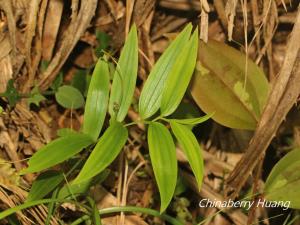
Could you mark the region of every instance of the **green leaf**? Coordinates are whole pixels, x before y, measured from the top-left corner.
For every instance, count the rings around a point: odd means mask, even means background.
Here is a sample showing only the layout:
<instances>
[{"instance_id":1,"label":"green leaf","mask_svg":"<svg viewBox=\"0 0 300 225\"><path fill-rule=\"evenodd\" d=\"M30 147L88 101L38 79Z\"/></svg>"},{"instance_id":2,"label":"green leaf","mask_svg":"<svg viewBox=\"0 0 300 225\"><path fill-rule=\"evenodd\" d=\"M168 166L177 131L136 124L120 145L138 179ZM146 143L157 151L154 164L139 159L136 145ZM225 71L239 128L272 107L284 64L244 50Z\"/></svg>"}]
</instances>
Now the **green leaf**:
<instances>
[{"instance_id":1,"label":"green leaf","mask_svg":"<svg viewBox=\"0 0 300 225\"><path fill-rule=\"evenodd\" d=\"M248 57L247 76L245 72L246 60L246 56L239 51L222 43L216 41L210 40L207 44L201 41L199 45L199 52L194 79L193 79L191 91L193 98L200 108L207 114L215 113L212 118L219 123L232 128L243 129L255 129L257 121L260 117L268 95L269 86L266 78L262 70L253 62Z\"/></svg>"},{"instance_id":2,"label":"green leaf","mask_svg":"<svg viewBox=\"0 0 300 225\"><path fill-rule=\"evenodd\" d=\"M109 73L108 66L107 62L103 61L104 60L99 59L94 70L90 84L86 101L84 116L83 132L91 136L94 141L96 141L102 128L106 114L109 96Z\"/></svg>"},{"instance_id":3,"label":"green leaf","mask_svg":"<svg viewBox=\"0 0 300 225\"><path fill-rule=\"evenodd\" d=\"M73 184L72 182L70 183L65 184L60 190L57 197L59 199L64 199L69 198L75 196L82 195L86 194L86 193L93 184L101 184L107 177L110 173L110 170L106 169L94 178L91 178L82 182Z\"/></svg>"},{"instance_id":4,"label":"green leaf","mask_svg":"<svg viewBox=\"0 0 300 225\"><path fill-rule=\"evenodd\" d=\"M59 87L57 92L55 94L56 101L62 106L65 108L72 109L77 109L83 106L84 104L84 99L80 91L77 89L73 87L68 85L64 85L64 86Z\"/></svg>"},{"instance_id":5,"label":"green leaf","mask_svg":"<svg viewBox=\"0 0 300 225\"><path fill-rule=\"evenodd\" d=\"M80 195L86 194L86 193L89 189L91 185L92 181L92 179L89 179L85 181L77 184L72 184L72 183L64 185L63 187L59 192L57 198L60 199L64 199L69 198Z\"/></svg>"},{"instance_id":6,"label":"green leaf","mask_svg":"<svg viewBox=\"0 0 300 225\"><path fill-rule=\"evenodd\" d=\"M128 132L126 128L122 124L118 122L114 122L105 132L98 142L86 162L79 174L73 182L73 184L82 182L95 176L104 170L117 156L126 142L128 137Z\"/></svg>"},{"instance_id":7,"label":"green leaf","mask_svg":"<svg viewBox=\"0 0 300 225\"><path fill-rule=\"evenodd\" d=\"M190 39L185 45L179 57L176 59L174 67L170 71L171 76L167 77L161 101L161 112L162 116L167 116L174 112L180 103L185 93L192 76L196 63L198 48L198 29L196 29L192 35Z\"/></svg>"},{"instance_id":8,"label":"green leaf","mask_svg":"<svg viewBox=\"0 0 300 225\"><path fill-rule=\"evenodd\" d=\"M189 125L194 125L205 122L206 121L212 117L213 113L210 115L206 115L202 117L195 118L181 119L168 119L168 121L173 121L180 124Z\"/></svg>"},{"instance_id":9,"label":"green leaf","mask_svg":"<svg viewBox=\"0 0 300 225\"><path fill-rule=\"evenodd\" d=\"M7 84L7 86L6 91L2 94L1 95L7 98L8 102L11 107L14 107L16 104L21 98L21 96L17 90L14 86L14 80L12 79L10 79Z\"/></svg>"},{"instance_id":10,"label":"green leaf","mask_svg":"<svg viewBox=\"0 0 300 225\"><path fill-rule=\"evenodd\" d=\"M88 196L87 198L87 202L88 201L90 205L92 210L91 215L91 220L92 220L94 225L102 225L101 220L100 214L98 208L97 210L97 206L94 200L93 198L92 200L92 198Z\"/></svg>"},{"instance_id":11,"label":"green leaf","mask_svg":"<svg viewBox=\"0 0 300 225\"><path fill-rule=\"evenodd\" d=\"M93 223L96 225L102 225L100 214L98 209L95 203L94 203L93 207L92 211L93 209Z\"/></svg>"},{"instance_id":12,"label":"green leaf","mask_svg":"<svg viewBox=\"0 0 300 225\"><path fill-rule=\"evenodd\" d=\"M55 212L56 208L56 203L54 202L52 202L48 204L47 207L47 216L45 221L45 225L49 225L50 223L50 221ZM51 198L52 200L56 199L56 198L59 188L57 187L52 193Z\"/></svg>"},{"instance_id":13,"label":"green leaf","mask_svg":"<svg viewBox=\"0 0 300 225\"><path fill-rule=\"evenodd\" d=\"M74 130L69 128L61 128L57 130L57 136L62 137L67 136L78 133Z\"/></svg>"},{"instance_id":14,"label":"green leaf","mask_svg":"<svg viewBox=\"0 0 300 225\"><path fill-rule=\"evenodd\" d=\"M78 133L74 133L57 139L49 143L43 147L31 157L28 163L29 167L19 173L24 174L38 172L62 162L68 159L78 153L84 148L92 144L93 142L89 136L85 134Z\"/></svg>"},{"instance_id":15,"label":"green leaf","mask_svg":"<svg viewBox=\"0 0 300 225\"><path fill-rule=\"evenodd\" d=\"M171 135L167 128L163 125L159 123L155 122L151 122L148 129L148 140L150 156L153 169L156 180L160 194L161 202L160 212L164 212L167 207L172 199L175 190L177 178L177 164L175 144L174 143Z\"/></svg>"},{"instance_id":16,"label":"green leaf","mask_svg":"<svg viewBox=\"0 0 300 225\"><path fill-rule=\"evenodd\" d=\"M204 164L200 146L198 143L196 138L190 129L184 125L178 123L174 121L171 121L170 124L173 132L187 158L190 165L195 176L198 186L199 190L200 190L203 178L204 172Z\"/></svg>"},{"instance_id":17,"label":"green leaf","mask_svg":"<svg viewBox=\"0 0 300 225\"><path fill-rule=\"evenodd\" d=\"M146 119L155 114L160 107L161 99L166 80L174 66L176 66L176 59L180 56L182 51L190 36L192 28L192 24L188 24L185 28L176 38L165 51L156 63L151 71L147 80L142 90L139 101L139 113L142 119Z\"/></svg>"},{"instance_id":18,"label":"green leaf","mask_svg":"<svg viewBox=\"0 0 300 225\"><path fill-rule=\"evenodd\" d=\"M199 118L199 122L205 122L200 119L203 118L198 116L201 114L203 114L199 112L199 107L195 104L193 104L189 101L181 101L181 102L175 111L171 114L169 118L171 119L175 119L175 121L179 121L183 120L183 124L186 124L190 129L194 129L192 128L198 124L194 124L193 123L187 124L191 121L188 120L185 122L186 119L195 119ZM192 121L190 122L195 122L196 121Z\"/></svg>"},{"instance_id":19,"label":"green leaf","mask_svg":"<svg viewBox=\"0 0 300 225\"><path fill-rule=\"evenodd\" d=\"M290 207L293 208L300 209L300 188L299 190L300 182L300 172L299 174L300 166L300 149L295 149L284 156L273 168L265 184L264 195L267 200L272 201L283 201L285 202L290 201Z\"/></svg>"},{"instance_id":20,"label":"green leaf","mask_svg":"<svg viewBox=\"0 0 300 225\"><path fill-rule=\"evenodd\" d=\"M36 180L33 183L28 196L26 200L27 202L41 199L44 197L56 188L64 179L63 173L58 171L50 170L46 171L38 176Z\"/></svg>"},{"instance_id":21,"label":"green leaf","mask_svg":"<svg viewBox=\"0 0 300 225\"><path fill-rule=\"evenodd\" d=\"M28 105L33 104L34 104L39 107L40 102L44 100L46 100L46 98L42 95L41 94L38 88L38 86L36 86L32 89L31 93L31 97L27 98Z\"/></svg>"},{"instance_id":22,"label":"green leaf","mask_svg":"<svg viewBox=\"0 0 300 225\"><path fill-rule=\"evenodd\" d=\"M28 105L33 104L34 104L39 107L40 102L46 100L46 98L42 95L38 93L39 94L35 94L31 97L27 99Z\"/></svg>"},{"instance_id":23,"label":"green leaf","mask_svg":"<svg viewBox=\"0 0 300 225\"><path fill-rule=\"evenodd\" d=\"M119 59L114 75L109 105L109 112L113 119L115 119L120 122L124 120L125 116L126 116L132 100L135 88L137 76L138 62L138 43L137 30L135 25L133 25L129 33Z\"/></svg>"}]
</instances>

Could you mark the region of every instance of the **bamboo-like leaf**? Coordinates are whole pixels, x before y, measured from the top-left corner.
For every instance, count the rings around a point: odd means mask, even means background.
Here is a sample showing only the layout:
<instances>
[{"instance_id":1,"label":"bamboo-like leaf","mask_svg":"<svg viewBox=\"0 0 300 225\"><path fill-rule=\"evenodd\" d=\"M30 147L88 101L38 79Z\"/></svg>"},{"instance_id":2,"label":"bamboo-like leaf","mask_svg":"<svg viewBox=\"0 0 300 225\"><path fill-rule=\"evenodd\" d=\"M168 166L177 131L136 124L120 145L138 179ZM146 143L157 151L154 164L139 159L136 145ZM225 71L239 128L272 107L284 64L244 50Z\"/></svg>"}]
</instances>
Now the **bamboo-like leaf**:
<instances>
[{"instance_id":1,"label":"bamboo-like leaf","mask_svg":"<svg viewBox=\"0 0 300 225\"><path fill-rule=\"evenodd\" d=\"M173 132L180 145L186 156L194 174L198 185L199 190L200 190L203 178L204 172L204 167L203 158L201 153L201 149L198 143L196 138L190 129L184 125L178 123L174 121L171 121L170 124Z\"/></svg>"},{"instance_id":2,"label":"bamboo-like leaf","mask_svg":"<svg viewBox=\"0 0 300 225\"><path fill-rule=\"evenodd\" d=\"M126 128L122 124L118 122L114 122L105 132L96 145L79 174L73 182L73 184L82 182L95 176L104 170L117 156L126 142L128 137L128 132Z\"/></svg>"},{"instance_id":3,"label":"bamboo-like leaf","mask_svg":"<svg viewBox=\"0 0 300 225\"><path fill-rule=\"evenodd\" d=\"M115 119L120 122L124 120L125 116L126 116L132 100L136 83L137 76L138 60L138 45L137 30L135 25L133 25L129 33L119 59L114 75L109 105L109 112L113 119Z\"/></svg>"},{"instance_id":4,"label":"bamboo-like leaf","mask_svg":"<svg viewBox=\"0 0 300 225\"><path fill-rule=\"evenodd\" d=\"M41 199L44 197L56 188L64 179L63 173L58 171L50 170L39 175L35 181L33 183L26 201L33 201Z\"/></svg>"},{"instance_id":5,"label":"bamboo-like leaf","mask_svg":"<svg viewBox=\"0 0 300 225\"><path fill-rule=\"evenodd\" d=\"M94 141L96 141L102 128L106 113L107 109L109 94L109 71L107 62L106 62L101 59L99 59L94 70L91 81L89 87L86 102L84 115L83 132L91 136Z\"/></svg>"},{"instance_id":6,"label":"bamboo-like leaf","mask_svg":"<svg viewBox=\"0 0 300 225\"><path fill-rule=\"evenodd\" d=\"M148 140L150 156L153 169L160 195L161 203L160 211L163 212L167 207L172 199L175 190L177 178L177 163L175 145L171 135L167 128L163 125L159 123L155 122L151 122L148 129Z\"/></svg>"},{"instance_id":7,"label":"bamboo-like leaf","mask_svg":"<svg viewBox=\"0 0 300 225\"><path fill-rule=\"evenodd\" d=\"M84 182L73 184L72 182L68 183L65 184L59 191L57 197L59 199L64 199L71 198L75 196L76 197L79 195L85 195L88 191L91 186L95 184L101 184L107 177L110 173L110 170L106 169L105 170L95 177L82 181Z\"/></svg>"},{"instance_id":8,"label":"bamboo-like leaf","mask_svg":"<svg viewBox=\"0 0 300 225\"><path fill-rule=\"evenodd\" d=\"M92 179L89 179L80 183L75 184L69 183L62 187L59 191L57 198L60 199L65 199L74 197L78 197L78 195L82 195L86 194L86 193L89 189L91 185L92 181Z\"/></svg>"},{"instance_id":9,"label":"bamboo-like leaf","mask_svg":"<svg viewBox=\"0 0 300 225\"><path fill-rule=\"evenodd\" d=\"M180 124L189 125L194 125L205 122L206 121L211 118L213 114L209 115L206 115L202 117L195 118L181 119L168 119L168 121L173 121Z\"/></svg>"},{"instance_id":10,"label":"bamboo-like leaf","mask_svg":"<svg viewBox=\"0 0 300 225\"><path fill-rule=\"evenodd\" d=\"M300 209L300 198L299 200L300 190L299 188L300 184L300 172L299 174L300 166L300 149L296 149L286 154L276 165L275 165L267 179L265 184L264 195L267 200L279 202L280 201L286 202L290 202L289 207L294 208Z\"/></svg>"},{"instance_id":11,"label":"bamboo-like leaf","mask_svg":"<svg viewBox=\"0 0 300 225\"><path fill-rule=\"evenodd\" d=\"M174 112L180 103L185 93L192 76L196 63L198 48L198 29L196 29L189 40L184 47L183 51L177 59L174 66L170 72L171 75L167 77L165 86L162 97L161 104L161 112L162 116L167 116Z\"/></svg>"},{"instance_id":12,"label":"bamboo-like leaf","mask_svg":"<svg viewBox=\"0 0 300 225\"><path fill-rule=\"evenodd\" d=\"M88 135L79 133L75 133L57 139L49 143L43 147L31 157L28 163L29 167L21 171L21 174L32 173L41 171L64 161L68 159L78 153L84 148L88 146L94 142Z\"/></svg>"},{"instance_id":13,"label":"bamboo-like leaf","mask_svg":"<svg viewBox=\"0 0 300 225\"><path fill-rule=\"evenodd\" d=\"M175 65L177 57L180 57L182 51L191 34L192 27L191 23L185 27L185 28L176 38L165 51L156 63L151 71L149 76L144 86L140 96L139 103L139 113L142 119L146 119L156 113L160 106L162 94L165 84L165 82L171 71Z\"/></svg>"},{"instance_id":14,"label":"bamboo-like leaf","mask_svg":"<svg viewBox=\"0 0 300 225\"><path fill-rule=\"evenodd\" d=\"M61 128L57 130L57 136L61 137L68 136L71 134L71 135L75 133L75 134L78 133L74 130L70 128Z\"/></svg>"},{"instance_id":15,"label":"bamboo-like leaf","mask_svg":"<svg viewBox=\"0 0 300 225\"><path fill-rule=\"evenodd\" d=\"M247 68L247 73L245 73L246 69L246 56L237 50L222 43L210 40L208 43L200 42L199 47L199 52L195 75L192 84L191 92L194 99L198 105L205 113L209 114L215 112L212 118L223 125L233 128L244 129L255 129L258 120L261 114L267 98L269 87L267 80L263 72L255 63L248 59Z\"/></svg>"}]
</instances>

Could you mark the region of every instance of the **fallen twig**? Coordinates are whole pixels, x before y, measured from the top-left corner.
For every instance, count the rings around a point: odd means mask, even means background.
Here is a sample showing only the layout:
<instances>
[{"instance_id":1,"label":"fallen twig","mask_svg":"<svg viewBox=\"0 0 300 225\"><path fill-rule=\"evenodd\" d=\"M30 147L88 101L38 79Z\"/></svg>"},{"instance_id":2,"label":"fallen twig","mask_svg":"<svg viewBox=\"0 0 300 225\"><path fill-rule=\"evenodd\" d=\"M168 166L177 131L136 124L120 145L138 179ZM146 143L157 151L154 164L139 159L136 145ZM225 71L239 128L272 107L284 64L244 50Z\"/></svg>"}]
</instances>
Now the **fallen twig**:
<instances>
[{"instance_id":1,"label":"fallen twig","mask_svg":"<svg viewBox=\"0 0 300 225\"><path fill-rule=\"evenodd\" d=\"M238 194L250 174L259 161L263 158L265 152L271 141L275 135L277 130L289 111L296 102L300 92L300 44L299 40L300 32L300 8L298 8L298 12L294 27L288 44L285 59L279 76L273 86L267 103L254 135L244 155L230 175L227 179L227 186L225 192L226 198L235 198Z\"/></svg>"}]
</instances>

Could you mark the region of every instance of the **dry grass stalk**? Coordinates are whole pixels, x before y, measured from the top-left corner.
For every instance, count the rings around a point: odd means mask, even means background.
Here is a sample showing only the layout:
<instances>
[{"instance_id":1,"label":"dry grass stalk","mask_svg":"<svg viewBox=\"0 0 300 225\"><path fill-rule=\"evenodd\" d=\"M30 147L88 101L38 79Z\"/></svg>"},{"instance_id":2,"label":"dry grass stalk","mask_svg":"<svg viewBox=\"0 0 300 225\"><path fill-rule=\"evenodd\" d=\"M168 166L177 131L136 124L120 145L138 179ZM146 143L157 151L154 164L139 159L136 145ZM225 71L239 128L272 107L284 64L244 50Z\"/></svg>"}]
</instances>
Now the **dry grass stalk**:
<instances>
[{"instance_id":1,"label":"dry grass stalk","mask_svg":"<svg viewBox=\"0 0 300 225\"><path fill-rule=\"evenodd\" d=\"M237 0L228 0L225 7L225 12L228 22L228 40L231 41L232 39L233 30L234 26L234 20L236 13Z\"/></svg>"},{"instance_id":2,"label":"dry grass stalk","mask_svg":"<svg viewBox=\"0 0 300 225\"><path fill-rule=\"evenodd\" d=\"M265 108L254 135L243 157L239 162L231 173L227 180L227 186L226 193L227 197L232 199L236 197L252 171L257 164L263 157L266 149L275 135L277 130L291 108L296 102L300 93L299 87L300 85L300 44L299 40L300 32L300 9L299 7L297 18L288 44L286 56L279 76L274 84Z\"/></svg>"},{"instance_id":3,"label":"dry grass stalk","mask_svg":"<svg viewBox=\"0 0 300 225\"><path fill-rule=\"evenodd\" d=\"M77 16L76 11L76 7L72 7L72 20L70 24L66 30L64 34L62 42L58 50L46 70L42 75L41 79L39 83L39 88L42 90L46 90L53 81L75 46L89 25L95 13L98 1L96 0L88 0L84 1L81 1L80 9Z\"/></svg>"},{"instance_id":4,"label":"dry grass stalk","mask_svg":"<svg viewBox=\"0 0 300 225\"><path fill-rule=\"evenodd\" d=\"M200 39L207 43L208 39L208 29L209 23L208 25L209 18L208 14L210 11L210 9L207 0L200 0L201 2L201 7L200 24Z\"/></svg>"}]
</instances>

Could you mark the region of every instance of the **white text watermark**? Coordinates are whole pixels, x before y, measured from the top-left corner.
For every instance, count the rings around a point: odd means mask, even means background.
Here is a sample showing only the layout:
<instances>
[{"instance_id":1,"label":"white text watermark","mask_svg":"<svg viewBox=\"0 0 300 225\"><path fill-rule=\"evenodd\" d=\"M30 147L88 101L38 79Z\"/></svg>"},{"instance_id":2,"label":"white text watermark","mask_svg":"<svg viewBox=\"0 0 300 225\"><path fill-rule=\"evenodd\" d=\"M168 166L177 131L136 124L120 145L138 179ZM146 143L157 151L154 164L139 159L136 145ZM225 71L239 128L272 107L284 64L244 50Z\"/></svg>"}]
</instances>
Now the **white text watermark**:
<instances>
[{"instance_id":1,"label":"white text watermark","mask_svg":"<svg viewBox=\"0 0 300 225\"><path fill-rule=\"evenodd\" d=\"M244 208L248 210L252 207L258 207L273 208L282 207L284 211L288 209L290 205L290 201L268 201L261 199L256 200L258 201L248 201L244 200L238 201L229 200L225 201L205 199L202 199L199 203L199 207L203 207L201 208L207 207L226 208Z\"/></svg>"}]
</instances>

